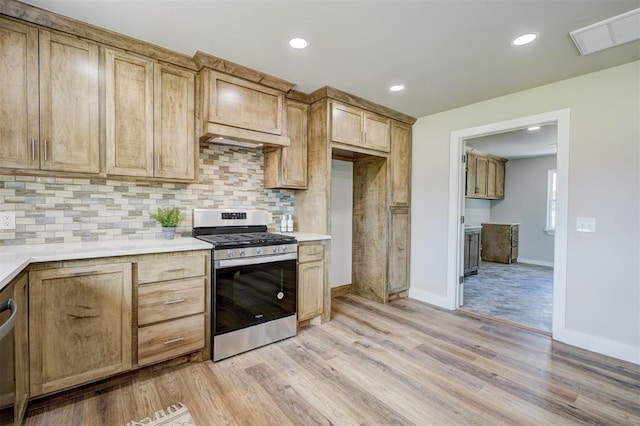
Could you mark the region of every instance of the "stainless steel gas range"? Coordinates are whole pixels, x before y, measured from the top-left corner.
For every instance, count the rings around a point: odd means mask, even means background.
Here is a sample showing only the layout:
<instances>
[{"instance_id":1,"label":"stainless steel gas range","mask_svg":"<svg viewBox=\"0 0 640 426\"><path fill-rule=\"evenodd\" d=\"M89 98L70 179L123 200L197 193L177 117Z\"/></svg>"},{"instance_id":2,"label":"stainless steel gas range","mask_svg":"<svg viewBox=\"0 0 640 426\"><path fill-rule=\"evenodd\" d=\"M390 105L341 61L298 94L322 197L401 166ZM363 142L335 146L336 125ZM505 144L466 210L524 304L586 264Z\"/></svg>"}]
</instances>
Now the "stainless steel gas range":
<instances>
[{"instance_id":1,"label":"stainless steel gas range","mask_svg":"<svg viewBox=\"0 0 640 426\"><path fill-rule=\"evenodd\" d=\"M268 212L263 210L243 210L193 209L193 236L213 244L212 269L212 346L213 360L217 361L263 345L294 336L297 328L296 306L297 272L296 274L297 242L293 236L267 233Z\"/></svg>"}]
</instances>

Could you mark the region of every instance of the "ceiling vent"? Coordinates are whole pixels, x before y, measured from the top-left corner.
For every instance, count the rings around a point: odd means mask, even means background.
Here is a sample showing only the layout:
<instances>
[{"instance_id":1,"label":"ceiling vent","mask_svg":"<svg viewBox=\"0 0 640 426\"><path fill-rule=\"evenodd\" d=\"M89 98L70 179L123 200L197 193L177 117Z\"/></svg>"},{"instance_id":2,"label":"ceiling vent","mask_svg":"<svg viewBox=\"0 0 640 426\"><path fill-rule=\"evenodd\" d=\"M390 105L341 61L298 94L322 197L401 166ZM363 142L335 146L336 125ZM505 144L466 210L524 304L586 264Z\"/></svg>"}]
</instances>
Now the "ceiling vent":
<instances>
[{"instance_id":1,"label":"ceiling vent","mask_svg":"<svg viewBox=\"0 0 640 426\"><path fill-rule=\"evenodd\" d=\"M585 55L602 50L640 39L640 8L639 8L571 32L569 32L581 55Z\"/></svg>"}]
</instances>

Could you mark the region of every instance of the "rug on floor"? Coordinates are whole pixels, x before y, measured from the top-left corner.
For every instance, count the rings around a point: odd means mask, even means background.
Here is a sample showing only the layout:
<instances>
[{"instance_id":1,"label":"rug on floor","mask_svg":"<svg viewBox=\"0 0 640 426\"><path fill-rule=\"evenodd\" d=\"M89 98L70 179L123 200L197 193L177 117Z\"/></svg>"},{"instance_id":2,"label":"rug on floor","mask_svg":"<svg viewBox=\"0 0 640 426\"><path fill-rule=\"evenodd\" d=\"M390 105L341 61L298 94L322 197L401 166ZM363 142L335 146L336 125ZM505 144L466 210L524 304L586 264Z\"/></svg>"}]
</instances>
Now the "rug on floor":
<instances>
[{"instance_id":1,"label":"rug on floor","mask_svg":"<svg viewBox=\"0 0 640 426\"><path fill-rule=\"evenodd\" d=\"M151 417L146 417L138 421L131 421L125 424L128 426L196 426L187 407L182 402L168 406L165 410L156 411L152 419Z\"/></svg>"},{"instance_id":2,"label":"rug on floor","mask_svg":"<svg viewBox=\"0 0 640 426\"><path fill-rule=\"evenodd\" d=\"M481 262L478 274L465 277L464 292L464 308L468 310L551 333L553 294L553 268L549 267L519 263L505 264L490 262Z\"/></svg>"}]
</instances>

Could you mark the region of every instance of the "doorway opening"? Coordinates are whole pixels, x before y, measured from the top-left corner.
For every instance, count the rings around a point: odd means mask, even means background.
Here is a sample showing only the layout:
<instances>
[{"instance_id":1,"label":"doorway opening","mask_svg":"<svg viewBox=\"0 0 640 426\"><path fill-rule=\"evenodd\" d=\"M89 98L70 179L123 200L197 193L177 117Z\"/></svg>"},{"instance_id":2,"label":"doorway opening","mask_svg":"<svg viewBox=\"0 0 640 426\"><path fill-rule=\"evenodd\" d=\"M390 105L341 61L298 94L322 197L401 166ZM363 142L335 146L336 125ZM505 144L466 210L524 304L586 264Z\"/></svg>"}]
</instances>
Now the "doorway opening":
<instances>
[{"instance_id":1,"label":"doorway opening","mask_svg":"<svg viewBox=\"0 0 640 426\"><path fill-rule=\"evenodd\" d=\"M465 139L466 163L465 193L462 200L464 207L464 280L459 299L461 310L508 322L551 335L553 298L553 279L556 185L557 123L541 123L535 126Z\"/></svg>"},{"instance_id":2,"label":"doorway opening","mask_svg":"<svg viewBox=\"0 0 640 426\"><path fill-rule=\"evenodd\" d=\"M485 136L509 132L543 124L557 126L556 188L555 211L555 232L553 246L553 285L551 334L555 334L565 329L567 217L569 150L569 127L570 113L569 108L546 113L509 120L451 132L449 214L448 243L449 262L447 278L447 297L453 309L464 308L464 244L465 232L464 221L465 207L466 169L462 159L466 149L466 141Z\"/></svg>"}]
</instances>

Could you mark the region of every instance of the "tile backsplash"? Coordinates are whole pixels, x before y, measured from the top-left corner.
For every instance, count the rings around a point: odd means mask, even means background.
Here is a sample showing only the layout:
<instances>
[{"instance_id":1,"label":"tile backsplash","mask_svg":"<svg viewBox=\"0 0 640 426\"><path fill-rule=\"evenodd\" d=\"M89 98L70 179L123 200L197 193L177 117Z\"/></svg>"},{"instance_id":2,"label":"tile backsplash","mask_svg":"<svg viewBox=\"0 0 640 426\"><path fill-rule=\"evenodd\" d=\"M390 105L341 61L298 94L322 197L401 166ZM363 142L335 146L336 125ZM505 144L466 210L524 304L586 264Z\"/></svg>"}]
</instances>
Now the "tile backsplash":
<instances>
[{"instance_id":1,"label":"tile backsplash","mask_svg":"<svg viewBox=\"0 0 640 426\"><path fill-rule=\"evenodd\" d=\"M129 239L158 238L162 228L148 215L158 207L175 206L182 210L186 219L177 230L178 235L191 236L192 218L192 209L198 207L232 208L237 207L265 209L273 213L273 222L269 227L275 229L277 220L281 214L294 214L294 193L290 190L272 190L263 188L264 159L262 150L211 144L201 144L199 158L199 182L194 184L135 182L101 179L85 179L0 175L0 211L16 211L16 229L10 231L0 230L0 245L15 245Z\"/></svg>"}]
</instances>

